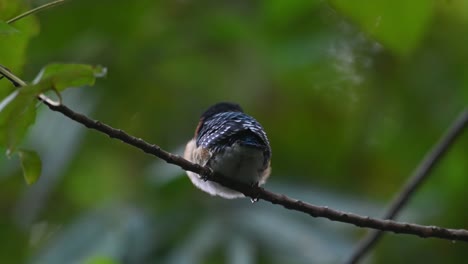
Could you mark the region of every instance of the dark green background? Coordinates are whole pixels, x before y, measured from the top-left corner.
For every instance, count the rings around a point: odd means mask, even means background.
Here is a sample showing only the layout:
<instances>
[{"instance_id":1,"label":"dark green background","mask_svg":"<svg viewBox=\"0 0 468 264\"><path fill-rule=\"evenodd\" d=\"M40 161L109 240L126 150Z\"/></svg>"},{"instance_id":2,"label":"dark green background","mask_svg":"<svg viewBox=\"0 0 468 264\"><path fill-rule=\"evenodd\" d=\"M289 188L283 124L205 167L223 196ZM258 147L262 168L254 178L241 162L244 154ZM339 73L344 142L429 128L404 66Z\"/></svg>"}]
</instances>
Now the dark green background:
<instances>
[{"instance_id":1,"label":"dark green background","mask_svg":"<svg viewBox=\"0 0 468 264\"><path fill-rule=\"evenodd\" d=\"M32 79L43 66L52 62L98 64L108 67L108 76L91 88L69 89L63 93L64 101L70 107L175 153L182 153L183 146L192 136L200 113L217 101L235 101L264 125L273 149L273 173L265 188L315 204L371 216L381 217L387 204L425 154L468 102L468 2L463 0L308 1L304 0L224 1L144 1L76 0L14 23L20 33L0 36L0 62L27 81ZM43 173L36 185L28 186L24 181L17 158L0 157L0 263L339 263L348 257L366 231L350 225L313 218L261 201L253 205L246 199L231 201L211 197L192 186L182 170L101 134L87 129L38 104L38 116L22 146L37 150L43 160ZM455 228L468 228L468 209L466 194L468 183L468 136L465 132L436 168L429 179L415 195L399 219L403 221ZM460 263L466 260L467 243L388 234L366 259L367 263ZM39 1L0 0L0 18L5 20L47 2ZM5 97L14 88L5 80L0 80L0 97Z\"/></svg>"}]
</instances>

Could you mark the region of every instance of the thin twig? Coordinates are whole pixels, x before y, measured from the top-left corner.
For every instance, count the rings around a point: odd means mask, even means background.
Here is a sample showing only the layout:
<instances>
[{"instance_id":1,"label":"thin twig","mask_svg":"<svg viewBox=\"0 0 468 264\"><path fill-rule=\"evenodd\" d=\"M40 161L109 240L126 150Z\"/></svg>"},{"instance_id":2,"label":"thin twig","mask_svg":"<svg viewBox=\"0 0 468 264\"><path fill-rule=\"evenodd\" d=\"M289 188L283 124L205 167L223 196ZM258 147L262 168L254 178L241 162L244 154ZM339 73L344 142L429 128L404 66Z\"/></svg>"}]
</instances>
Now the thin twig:
<instances>
[{"instance_id":1,"label":"thin twig","mask_svg":"<svg viewBox=\"0 0 468 264\"><path fill-rule=\"evenodd\" d=\"M150 144L141 139L132 136L119 129L116 129L99 121L91 119L84 115L75 112L69 108L62 104L52 104L47 99L39 98L44 104L48 106L51 110L59 112L71 119L91 129L93 129L105 134L112 138L116 138L145 152L153 155L164 160L169 163L176 165L186 170L191 171L204 176L209 180L214 181L254 199L262 199L271 203L281 205L288 209L305 213L315 217L323 217L333 221L337 221L351 224L361 227L377 229L390 232L416 235L422 237L434 237L451 240L456 240L468 242L468 230L460 229L450 229L434 226L426 226L414 224L398 222L390 220L383 220L361 216L355 214L334 210L327 207L316 206L298 200L292 199L284 195L274 193L261 188L237 182L214 173L210 168L201 166L190 162L177 155L175 155L163 150L158 145ZM17 78L10 78L12 74L6 76L10 81ZM4 74L5 69L0 67L0 73Z\"/></svg>"},{"instance_id":2,"label":"thin twig","mask_svg":"<svg viewBox=\"0 0 468 264\"><path fill-rule=\"evenodd\" d=\"M0 66L0 73L1 73L3 77L7 78L15 87L20 87L28 85L22 80L18 77L13 74L5 67L1 65Z\"/></svg>"},{"instance_id":3,"label":"thin twig","mask_svg":"<svg viewBox=\"0 0 468 264\"><path fill-rule=\"evenodd\" d=\"M58 1L51 2L38 7L30 10L15 17L7 21L5 22L9 24L10 24L15 22L21 19L30 15L44 10L51 7L61 4L67 0L56 0Z\"/></svg>"},{"instance_id":4,"label":"thin twig","mask_svg":"<svg viewBox=\"0 0 468 264\"><path fill-rule=\"evenodd\" d=\"M426 155L401 189L400 193L396 195L390 204L388 209L383 218L386 219L394 219L406 204L415 192L427 178L432 170L454 142L457 137L461 135L463 131L468 125L468 107L459 114L447 131L443 134L439 140ZM356 263L376 244L383 234L380 230L372 230L358 245L352 255L346 263L352 264Z\"/></svg>"}]
</instances>

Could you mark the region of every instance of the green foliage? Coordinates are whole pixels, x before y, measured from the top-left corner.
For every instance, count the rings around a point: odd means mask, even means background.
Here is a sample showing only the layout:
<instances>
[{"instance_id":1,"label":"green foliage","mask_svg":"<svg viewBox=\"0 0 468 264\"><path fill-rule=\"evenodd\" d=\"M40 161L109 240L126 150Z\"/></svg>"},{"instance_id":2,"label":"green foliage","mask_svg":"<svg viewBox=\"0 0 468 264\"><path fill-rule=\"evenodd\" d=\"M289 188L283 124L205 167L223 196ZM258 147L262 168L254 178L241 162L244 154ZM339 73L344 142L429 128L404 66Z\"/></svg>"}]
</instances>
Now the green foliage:
<instances>
[{"instance_id":1,"label":"green foliage","mask_svg":"<svg viewBox=\"0 0 468 264\"><path fill-rule=\"evenodd\" d=\"M33 89L39 90L43 92L47 90L54 90L60 92L67 88L74 87L78 87L88 85L94 85L96 77L102 77L106 74L106 69L100 66L95 66L80 64L50 64L43 68L39 73L33 82Z\"/></svg>"},{"instance_id":2,"label":"green foliage","mask_svg":"<svg viewBox=\"0 0 468 264\"><path fill-rule=\"evenodd\" d=\"M15 151L19 143L20 143L26 132L28 127L33 124L36 116L35 103L36 96L42 91L37 91L36 87L30 86L13 92L0 103L0 146L6 148L10 153Z\"/></svg>"},{"instance_id":3,"label":"green foliage","mask_svg":"<svg viewBox=\"0 0 468 264\"><path fill-rule=\"evenodd\" d=\"M0 64L4 65L17 74L21 73L26 61L26 50L31 39L33 37L37 35L39 31L39 25L37 20L35 17L31 16L17 22L13 25L8 25L4 22L22 12L20 11L28 9L24 1L20 1L0 0L0 20L2 21L0 24L3 32L7 31L8 32L18 31L17 33L11 34L0 34ZM2 81L0 83L0 98L3 98L9 94L12 90L11 86L8 82Z\"/></svg>"},{"instance_id":4,"label":"green foliage","mask_svg":"<svg viewBox=\"0 0 468 264\"><path fill-rule=\"evenodd\" d=\"M46 91L53 90L60 92L69 87L76 86L93 85L96 77L102 77L105 73L105 68L79 64L50 64L42 69L34 81L32 85L25 86L14 91L0 102L0 146L7 149L9 154L13 153L21 142L29 127L35 122L37 97ZM19 155L22 161L23 173L27 183L30 184L34 183L40 175L40 162L39 158L35 152L20 151Z\"/></svg>"},{"instance_id":5,"label":"green foliage","mask_svg":"<svg viewBox=\"0 0 468 264\"><path fill-rule=\"evenodd\" d=\"M18 154L20 158L21 164L23 171L23 173L25 180L28 184L32 184L36 182L38 179L41 173L41 168L42 166L40 158L38 154L34 151L26 150L23 149L18 151Z\"/></svg>"},{"instance_id":6,"label":"green foliage","mask_svg":"<svg viewBox=\"0 0 468 264\"><path fill-rule=\"evenodd\" d=\"M52 64L43 68L36 78L33 84L16 90L0 102L0 146L7 148L10 151L14 151L17 146L23 137L28 127L34 123L36 113L35 108L36 100L38 95L49 90L62 91L68 87L89 85L93 85L96 77L102 77L106 70L100 66L96 67L88 65L70 64Z\"/></svg>"}]
</instances>

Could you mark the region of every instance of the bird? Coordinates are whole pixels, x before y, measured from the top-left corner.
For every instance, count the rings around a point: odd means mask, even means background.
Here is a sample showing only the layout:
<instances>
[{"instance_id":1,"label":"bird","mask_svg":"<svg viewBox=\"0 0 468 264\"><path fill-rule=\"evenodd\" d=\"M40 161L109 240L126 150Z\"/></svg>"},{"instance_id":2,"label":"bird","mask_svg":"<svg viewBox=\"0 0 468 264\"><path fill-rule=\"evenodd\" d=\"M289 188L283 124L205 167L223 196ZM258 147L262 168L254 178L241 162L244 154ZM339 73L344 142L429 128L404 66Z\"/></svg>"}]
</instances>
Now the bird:
<instances>
[{"instance_id":1,"label":"bird","mask_svg":"<svg viewBox=\"0 0 468 264\"><path fill-rule=\"evenodd\" d=\"M253 186L259 186L265 183L271 172L271 149L270 144L264 129L258 121L252 117L246 114L238 104L230 102L220 102L211 106L201 115L193 137L187 144L184 153L184 158L192 162L200 165L209 167L212 171L230 179ZM228 199L240 198L245 197L244 194L224 186L216 182L208 181L203 176L187 170L187 174L193 184L203 191L213 196L217 196Z\"/></svg>"}]
</instances>

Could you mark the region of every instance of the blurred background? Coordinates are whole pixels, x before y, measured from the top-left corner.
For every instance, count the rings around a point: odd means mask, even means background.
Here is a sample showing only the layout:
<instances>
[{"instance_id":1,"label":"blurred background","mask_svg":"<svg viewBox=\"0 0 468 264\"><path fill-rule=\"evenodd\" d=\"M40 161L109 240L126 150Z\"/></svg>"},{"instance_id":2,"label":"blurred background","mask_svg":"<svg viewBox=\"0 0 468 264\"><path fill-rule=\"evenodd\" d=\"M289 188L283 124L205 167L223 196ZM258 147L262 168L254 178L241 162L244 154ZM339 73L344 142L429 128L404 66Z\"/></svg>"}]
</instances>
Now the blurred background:
<instances>
[{"instance_id":1,"label":"blurred background","mask_svg":"<svg viewBox=\"0 0 468 264\"><path fill-rule=\"evenodd\" d=\"M98 64L108 67L108 75L94 86L66 90L63 95L65 105L175 153L182 153L184 145L192 136L200 114L210 105L221 100L240 103L245 111L261 122L268 134L273 151L273 173L265 188L311 203L378 218L425 154L468 102L468 2L463 0L326 1L318 0L211 1L173 0L110 1L74 0L14 23L20 34L0 36L0 62L26 80L32 80L44 65L52 62ZM132 263L343 263L367 231L351 225L314 218L261 201L252 205L248 199L228 200L209 196L194 187L181 169L99 133L89 130L40 104L38 116L23 145L38 151L43 162L43 174L36 184L29 186L24 181L18 159L0 155L0 263L84 263L99 264ZM464 133L439 164L399 217L402 221L456 228L468 228L468 209L466 194L468 183L468 133ZM460 263L467 258L467 244L405 235L387 234L362 263ZM0 19L6 20L48 1L0 0ZM2 98L14 89L6 80L0 80L0 94Z\"/></svg>"}]
</instances>

